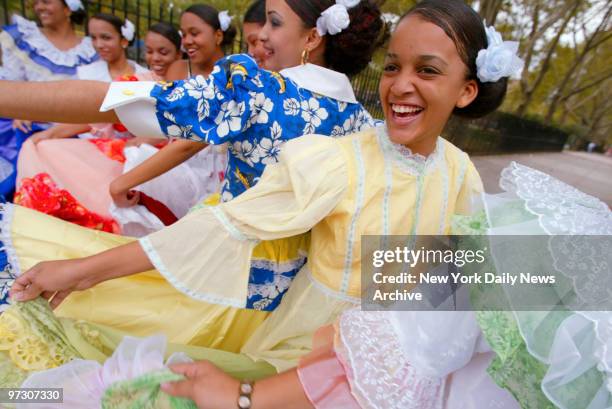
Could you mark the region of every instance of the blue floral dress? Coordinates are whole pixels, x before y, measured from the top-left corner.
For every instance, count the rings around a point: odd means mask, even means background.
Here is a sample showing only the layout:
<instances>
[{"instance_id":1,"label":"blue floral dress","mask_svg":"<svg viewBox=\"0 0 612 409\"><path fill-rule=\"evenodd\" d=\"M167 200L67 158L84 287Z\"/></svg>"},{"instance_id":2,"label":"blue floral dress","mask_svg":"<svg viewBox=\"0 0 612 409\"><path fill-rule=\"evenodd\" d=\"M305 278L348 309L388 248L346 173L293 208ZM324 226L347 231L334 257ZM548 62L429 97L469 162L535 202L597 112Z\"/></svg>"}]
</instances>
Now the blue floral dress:
<instances>
[{"instance_id":1,"label":"blue floral dress","mask_svg":"<svg viewBox=\"0 0 612 409\"><path fill-rule=\"evenodd\" d=\"M228 201L256 184L266 166L277 162L280 150L286 141L304 135L313 133L338 137L372 127L376 123L362 105L352 98L336 98L316 88L317 77L311 77L311 82L291 80L291 70L280 73L260 69L248 55L232 55L219 61L208 78L200 76L188 80L157 84L150 94L156 101L156 115L162 131L167 136L214 144L228 143L228 164L221 194L221 201ZM263 243L254 250L249 287L248 308L269 311L275 309L297 273L305 263L309 237L304 235L291 241L283 240ZM352 96L350 84L345 76L321 67L310 66L309 69L321 75L321 80L344 80Z\"/></svg>"}]
</instances>

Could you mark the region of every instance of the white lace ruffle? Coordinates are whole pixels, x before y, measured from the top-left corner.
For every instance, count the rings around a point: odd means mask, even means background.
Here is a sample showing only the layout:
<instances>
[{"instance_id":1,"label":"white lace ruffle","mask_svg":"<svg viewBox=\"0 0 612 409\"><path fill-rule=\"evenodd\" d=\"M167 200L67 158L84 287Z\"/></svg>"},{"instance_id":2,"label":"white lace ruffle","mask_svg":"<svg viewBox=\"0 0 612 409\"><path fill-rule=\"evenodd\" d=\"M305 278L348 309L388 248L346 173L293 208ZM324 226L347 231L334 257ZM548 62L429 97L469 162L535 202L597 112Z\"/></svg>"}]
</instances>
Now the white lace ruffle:
<instances>
[{"instance_id":1,"label":"white lace ruffle","mask_svg":"<svg viewBox=\"0 0 612 409\"><path fill-rule=\"evenodd\" d=\"M22 35L22 40L26 42L41 56L46 58L53 63L59 65L69 67L75 67L82 63L82 59L91 60L96 54L95 50L89 37L84 37L78 45L66 51L60 50L55 47L40 30L36 23L14 14L12 21L16 25L18 30Z\"/></svg>"},{"instance_id":2,"label":"white lace ruffle","mask_svg":"<svg viewBox=\"0 0 612 409\"><path fill-rule=\"evenodd\" d=\"M415 176L422 174L423 172L428 173L434 170L440 161L444 154L444 142L442 138L438 138L434 152L427 156L413 153L410 149L402 145L392 142L389 137L386 126L378 126L376 129L380 145L386 157L392 160L402 171Z\"/></svg>"},{"instance_id":3,"label":"white lace ruffle","mask_svg":"<svg viewBox=\"0 0 612 409\"><path fill-rule=\"evenodd\" d=\"M541 226L549 235L566 234L612 235L612 214L607 205L600 200L584 193L542 172L517 163L513 162L501 172L500 187L505 191L516 194L519 198L525 201L525 208L538 217Z\"/></svg>"},{"instance_id":4,"label":"white lace ruffle","mask_svg":"<svg viewBox=\"0 0 612 409\"><path fill-rule=\"evenodd\" d=\"M348 378L353 394L364 409L435 409L442 408L444 394L445 378L425 376L408 362L392 325L388 318L390 314L382 312L367 312L356 310L345 311L340 320L340 343L337 347L338 357L349 366Z\"/></svg>"},{"instance_id":5,"label":"white lace ruffle","mask_svg":"<svg viewBox=\"0 0 612 409\"><path fill-rule=\"evenodd\" d=\"M551 267L572 280L574 292L579 299L591 305L602 305L610 299L609 285L612 267L603 255L610 254L609 241L595 237L588 242L581 240L582 246L576 246L575 235L602 236L612 236L612 212L605 203L566 184L540 171L512 162L502 173L500 185L504 190L522 200L525 209L537 217L538 229L530 233L550 235L547 244L551 259ZM514 312L523 338L530 354L549 367L542 381L542 390L555 406L564 409L580 406L595 409L609 408L612 401L612 313L608 311L569 311ZM491 234L523 234L524 225L496 228L490 218ZM496 207L492 198L485 200L489 213ZM552 339L545 334L551 334Z\"/></svg>"}]
</instances>

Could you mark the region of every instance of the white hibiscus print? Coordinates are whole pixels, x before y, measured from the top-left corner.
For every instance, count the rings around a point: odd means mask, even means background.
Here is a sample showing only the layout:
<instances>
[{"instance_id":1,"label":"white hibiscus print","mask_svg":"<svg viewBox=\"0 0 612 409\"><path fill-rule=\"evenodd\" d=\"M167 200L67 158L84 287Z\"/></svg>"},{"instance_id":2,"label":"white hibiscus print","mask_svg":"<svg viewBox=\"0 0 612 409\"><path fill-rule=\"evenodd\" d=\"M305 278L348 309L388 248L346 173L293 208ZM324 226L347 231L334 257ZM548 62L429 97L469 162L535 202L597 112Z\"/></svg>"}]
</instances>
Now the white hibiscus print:
<instances>
[{"instance_id":1,"label":"white hibiscus print","mask_svg":"<svg viewBox=\"0 0 612 409\"><path fill-rule=\"evenodd\" d=\"M320 107L319 101L312 96L308 101L301 101L302 114L301 115L305 122L306 120L306 125L303 131L307 134L314 133L316 129L321 125L322 121L328 118L328 113L326 109Z\"/></svg>"},{"instance_id":2,"label":"white hibiscus print","mask_svg":"<svg viewBox=\"0 0 612 409\"><path fill-rule=\"evenodd\" d=\"M298 115L300 110L300 106L299 102L295 99L293 98L289 98L284 101L283 105L284 111L286 115L294 116Z\"/></svg>"},{"instance_id":3,"label":"white hibiscus print","mask_svg":"<svg viewBox=\"0 0 612 409\"><path fill-rule=\"evenodd\" d=\"M176 123L175 117L170 112L164 111L163 115L167 120L173 123L173 125L170 125L167 129L167 134L169 137L176 138L189 139L193 137L192 129L192 125L182 126Z\"/></svg>"},{"instance_id":4,"label":"white hibiscus print","mask_svg":"<svg viewBox=\"0 0 612 409\"><path fill-rule=\"evenodd\" d=\"M208 99L212 99L216 96L213 88L207 81L204 76L199 75L194 78L189 79L184 83L184 87L187 92L189 96L195 99L200 99L204 98Z\"/></svg>"},{"instance_id":5,"label":"white hibiscus print","mask_svg":"<svg viewBox=\"0 0 612 409\"><path fill-rule=\"evenodd\" d=\"M281 148L284 142L281 138L282 136L282 129L280 125L277 121L275 121L270 129L271 133L270 138L263 138L259 143L258 148L259 152L258 155L260 158L261 163L266 165L271 164L278 162L278 155L280 154Z\"/></svg>"},{"instance_id":6,"label":"white hibiscus print","mask_svg":"<svg viewBox=\"0 0 612 409\"><path fill-rule=\"evenodd\" d=\"M210 116L210 106L207 100L203 99L198 100L197 112L198 116L198 120L201 121Z\"/></svg>"},{"instance_id":7,"label":"white hibiscus print","mask_svg":"<svg viewBox=\"0 0 612 409\"><path fill-rule=\"evenodd\" d=\"M263 93L253 93L249 93L251 97L249 101L251 112L251 122L254 123L264 124L268 123L269 119L269 113L271 113L274 106L273 102Z\"/></svg>"},{"instance_id":8,"label":"white hibiscus print","mask_svg":"<svg viewBox=\"0 0 612 409\"><path fill-rule=\"evenodd\" d=\"M260 74L258 74L251 80L254 85L255 85L259 88L263 88L264 86L263 82L261 80Z\"/></svg>"},{"instance_id":9,"label":"white hibiscus print","mask_svg":"<svg viewBox=\"0 0 612 409\"><path fill-rule=\"evenodd\" d=\"M331 137L335 138L343 136L346 134L343 127L341 126L336 125L332 130Z\"/></svg>"},{"instance_id":10,"label":"white hibiscus print","mask_svg":"<svg viewBox=\"0 0 612 409\"><path fill-rule=\"evenodd\" d=\"M244 102L237 103L236 101L229 101L223 103L220 111L215 121L217 125L217 133L220 138L224 137L228 135L230 131L240 131L242 124L242 117L245 111L245 106Z\"/></svg>"},{"instance_id":11,"label":"white hibiscus print","mask_svg":"<svg viewBox=\"0 0 612 409\"><path fill-rule=\"evenodd\" d=\"M340 113L344 112L348 104L347 102L339 101L338 102L338 109Z\"/></svg>"},{"instance_id":12,"label":"white hibiscus print","mask_svg":"<svg viewBox=\"0 0 612 409\"><path fill-rule=\"evenodd\" d=\"M184 88L180 87L175 87L170 94L166 97L167 101L172 102L176 101L184 97L185 92Z\"/></svg>"},{"instance_id":13,"label":"white hibiscus print","mask_svg":"<svg viewBox=\"0 0 612 409\"><path fill-rule=\"evenodd\" d=\"M260 159L258 150L256 145L253 145L251 141L245 140L247 141L238 141L234 142L233 147L235 153L237 157L246 163L250 166L254 166L254 164L258 163Z\"/></svg>"}]
</instances>

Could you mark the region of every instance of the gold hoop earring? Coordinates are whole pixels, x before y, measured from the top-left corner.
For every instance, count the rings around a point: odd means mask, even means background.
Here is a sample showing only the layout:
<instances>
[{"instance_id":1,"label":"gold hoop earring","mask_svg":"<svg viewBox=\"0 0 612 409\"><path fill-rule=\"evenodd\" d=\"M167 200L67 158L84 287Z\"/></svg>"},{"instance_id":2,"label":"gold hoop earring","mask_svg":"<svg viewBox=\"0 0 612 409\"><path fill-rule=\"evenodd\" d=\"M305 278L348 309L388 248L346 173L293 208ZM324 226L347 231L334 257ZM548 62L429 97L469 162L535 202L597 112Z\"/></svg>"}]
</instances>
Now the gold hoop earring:
<instances>
[{"instance_id":1,"label":"gold hoop earring","mask_svg":"<svg viewBox=\"0 0 612 409\"><path fill-rule=\"evenodd\" d=\"M309 57L309 51L308 49L304 49L301 55L301 64L304 65L308 63Z\"/></svg>"}]
</instances>

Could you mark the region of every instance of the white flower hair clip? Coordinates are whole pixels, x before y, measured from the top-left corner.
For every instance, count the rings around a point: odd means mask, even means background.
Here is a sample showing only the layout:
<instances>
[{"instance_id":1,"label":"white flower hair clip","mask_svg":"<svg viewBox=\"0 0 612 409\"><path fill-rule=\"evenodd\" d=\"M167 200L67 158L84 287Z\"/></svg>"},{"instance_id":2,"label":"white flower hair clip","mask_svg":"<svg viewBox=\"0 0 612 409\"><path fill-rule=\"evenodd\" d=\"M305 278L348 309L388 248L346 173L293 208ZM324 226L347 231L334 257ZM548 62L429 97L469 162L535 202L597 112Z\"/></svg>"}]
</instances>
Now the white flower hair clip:
<instances>
[{"instance_id":1,"label":"white flower hair clip","mask_svg":"<svg viewBox=\"0 0 612 409\"><path fill-rule=\"evenodd\" d=\"M72 12L75 12L79 10L84 9L83 2L82 4L81 0L65 0L68 7Z\"/></svg>"},{"instance_id":2,"label":"white flower hair clip","mask_svg":"<svg viewBox=\"0 0 612 409\"><path fill-rule=\"evenodd\" d=\"M331 6L321 13L321 15L317 20L316 25L318 34L322 36L328 34L335 35L347 28L350 24L350 18L348 13L348 9L352 8L359 4L361 0L336 0L336 4Z\"/></svg>"},{"instance_id":3,"label":"white flower hair clip","mask_svg":"<svg viewBox=\"0 0 612 409\"><path fill-rule=\"evenodd\" d=\"M477 75L481 82L495 82L504 77L518 77L524 66L524 62L518 55L519 43L512 41L503 41L501 34L496 31L494 27L487 27L485 23L485 29L488 42L487 48L479 51L476 61L477 71Z\"/></svg>"},{"instance_id":4,"label":"white flower hair clip","mask_svg":"<svg viewBox=\"0 0 612 409\"><path fill-rule=\"evenodd\" d=\"M135 27L133 23L129 20L126 17L124 24L121 28L121 33L124 38L129 42L130 42L134 39L135 31Z\"/></svg>"},{"instance_id":5,"label":"white flower hair clip","mask_svg":"<svg viewBox=\"0 0 612 409\"><path fill-rule=\"evenodd\" d=\"M235 16L230 16L227 10L226 10L219 12L218 17L220 25L221 30L225 32L230 26L231 23L234 17Z\"/></svg>"}]
</instances>

